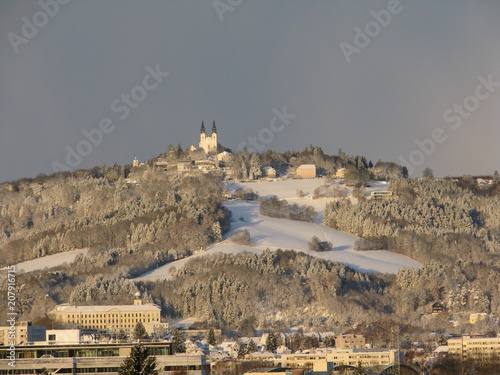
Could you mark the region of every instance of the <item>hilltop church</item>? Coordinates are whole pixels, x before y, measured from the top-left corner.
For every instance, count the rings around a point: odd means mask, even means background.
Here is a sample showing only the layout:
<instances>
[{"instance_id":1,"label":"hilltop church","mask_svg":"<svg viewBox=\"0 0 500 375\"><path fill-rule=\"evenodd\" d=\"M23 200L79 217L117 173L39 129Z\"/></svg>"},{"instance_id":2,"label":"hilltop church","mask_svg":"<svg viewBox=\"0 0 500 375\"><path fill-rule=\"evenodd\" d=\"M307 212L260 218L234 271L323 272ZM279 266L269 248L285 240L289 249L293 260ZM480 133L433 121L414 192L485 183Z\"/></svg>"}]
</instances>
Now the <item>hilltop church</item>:
<instances>
[{"instance_id":1,"label":"hilltop church","mask_svg":"<svg viewBox=\"0 0 500 375\"><path fill-rule=\"evenodd\" d=\"M214 152L216 153L218 148L217 129L214 120L212 128L212 132L210 136L207 136L205 128L203 121L202 122L200 133L200 137L199 148L204 150L206 154Z\"/></svg>"}]
</instances>

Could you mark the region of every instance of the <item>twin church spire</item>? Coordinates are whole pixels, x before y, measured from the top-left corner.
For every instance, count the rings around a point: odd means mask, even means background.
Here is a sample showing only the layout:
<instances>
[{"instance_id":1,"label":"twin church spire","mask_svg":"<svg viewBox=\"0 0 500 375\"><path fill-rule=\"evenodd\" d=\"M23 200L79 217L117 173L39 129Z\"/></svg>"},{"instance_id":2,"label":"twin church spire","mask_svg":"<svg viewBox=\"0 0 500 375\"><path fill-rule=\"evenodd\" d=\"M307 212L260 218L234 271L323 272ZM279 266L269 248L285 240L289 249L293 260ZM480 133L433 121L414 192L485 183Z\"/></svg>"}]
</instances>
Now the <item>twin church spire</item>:
<instances>
[{"instance_id":1,"label":"twin church spire","mask_svg":"<svg viewBox=\"0 0 500 375\"><path fill-rule=\"evenodd\" d=\"M212 135L213 133L217 133L217 130L216 125L214 120L213 122L212 131ZM206 129L205 128L204 123L202 120L201 129L201 133L206 133Z\"/></svg>"},{"instance_id":2,"label":"twin church spire","mask_svg":"<svg viewBox=\"0 0 500 375\"><path fill-rule=\"evenodd\" d=\"M206 131L203 120L202 122L200 132L200 140L199 147L204 149L205 153L207 153L216 152L218 143L217 138L217 128L214 120L214 123L213 121L212 132L210 136L206 136Z\"/></svg>"}]
</instances>

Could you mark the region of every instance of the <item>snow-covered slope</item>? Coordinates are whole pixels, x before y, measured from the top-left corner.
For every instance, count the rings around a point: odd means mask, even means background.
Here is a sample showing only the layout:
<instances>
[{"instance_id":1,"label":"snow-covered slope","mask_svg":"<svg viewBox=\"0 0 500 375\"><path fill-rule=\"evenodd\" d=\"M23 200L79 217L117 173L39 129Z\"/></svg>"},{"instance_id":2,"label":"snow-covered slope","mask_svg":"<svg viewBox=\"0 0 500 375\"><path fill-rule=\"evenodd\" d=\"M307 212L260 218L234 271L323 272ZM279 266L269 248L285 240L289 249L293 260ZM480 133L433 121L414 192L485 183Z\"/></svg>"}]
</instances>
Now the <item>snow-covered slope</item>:
<instances>
[{"instance_id":1,"label":"snow-covered slope","mask_svg":"<svg viewBox=\"0 0 500 375\"><path fill-rule=\"evenodd\" d=\"M318 213L318 217L316 221L319 223L323 221L323 213L327 203L337 199L331 198L311 199L316 188L327 183L326 178L316 178L314 179L290 179L271 181L261 180L253 182L232 182L227 184L228 190L232 192L238 188L250 188L259 193L260 197L267 197L275 195L281 199L285 199L291 204L295 203L301 205L311 205ZM365 196L369 196L372 191L380 191L387 190L387 182L374 181L371 187L367 187ZM300 198L296 195L299 189L303 191L304 197ZM355 198L349 197L354 202L358 201ZM339 185L339 181L335 181L334 184ZM352 188L348 188L349 192L352 193Z\"/></svg>"},{"instance_id":2,"label":"snow-covered slope","mask_svg":"<svg viewBox=\"0 0 500 375\"><path fill-rule=\"evenodd\" d=\"M65 263L69 264L74 261L76 257L80 254L85 254L89 249L80 249L78 250L70 251L47 256L38 258L33 260L23 262L16 265L17 272L24 272L26 273L62 265Z\"/></svg>"},{"instance_id":3,"label":"snow-covered slope","mask_svg":"<svg viewBox=\"0 0 500 375\"><path fill-rule=\"evenodd\" d=\"M137 279L144 280L151 280L167 278L171 277L172 267L179 269L191 258L217 253L238 253L243 251L260 252L267 248L274 249L294 249L315 256L344 263L362 272L396 273L401 267L420 267L421 264L407 257L386 251L357 251L353 249L357 237L326 227L320 224L265 217L259 214L259 206L257 202L232 201L225 204L233 213L233 220L230 231L226 237L239 230L248 229L254 242L252 246L243 246L231 244L226 240L214 246L206 251L181 260L170 263L147 273ZM313 235L323 240L330 241L333 246L332 250L325 252L315 252L308 250L308 243Z\"/></svg>"}]
</instances>

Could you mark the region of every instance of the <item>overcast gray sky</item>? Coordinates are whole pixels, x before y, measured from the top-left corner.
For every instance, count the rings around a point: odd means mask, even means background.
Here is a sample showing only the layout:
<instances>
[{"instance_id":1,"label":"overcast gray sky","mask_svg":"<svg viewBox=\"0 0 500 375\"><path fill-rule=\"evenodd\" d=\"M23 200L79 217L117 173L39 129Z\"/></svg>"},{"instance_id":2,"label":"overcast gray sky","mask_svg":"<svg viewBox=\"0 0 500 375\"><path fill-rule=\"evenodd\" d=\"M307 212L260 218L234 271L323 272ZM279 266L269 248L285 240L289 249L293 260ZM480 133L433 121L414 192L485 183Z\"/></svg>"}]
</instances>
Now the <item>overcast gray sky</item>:
<instances>
[{"instance_id":1,"label":"overcast gray sky","mask_svg":"<svg viewBox=\"0 0 500 375\"><path fill-rule=\"evenodd\" d=\"M327 153L335 154L341 147L347 154L362 154L373 160L408 161L415 177L426 167L432 168L437 176L492 173L500 167L500 63L500 1L430 1L377 1L209 0L191 1L69 0L14 1L0 0L0 182L52 172L54 165L67 165L68 149L81 154L68 160L78 169L108 163L130 164L136 155L142 161L165 151L168 144L197 145L201 120L209 127L214 119L218 126L220 143L233 150L253 136L263 149L302 150L310 144L321 146ZM270 124L276 114L285 108L289 116L284 127L280 119ZM84 131L93 133L95 145L89 150ZM151 69L163 72L156 80L146 77ZM96 130L103 120L105 131L101 141ZM135 95L136 100L126 104L120 95Z\"/></svg>"}]
</instances>

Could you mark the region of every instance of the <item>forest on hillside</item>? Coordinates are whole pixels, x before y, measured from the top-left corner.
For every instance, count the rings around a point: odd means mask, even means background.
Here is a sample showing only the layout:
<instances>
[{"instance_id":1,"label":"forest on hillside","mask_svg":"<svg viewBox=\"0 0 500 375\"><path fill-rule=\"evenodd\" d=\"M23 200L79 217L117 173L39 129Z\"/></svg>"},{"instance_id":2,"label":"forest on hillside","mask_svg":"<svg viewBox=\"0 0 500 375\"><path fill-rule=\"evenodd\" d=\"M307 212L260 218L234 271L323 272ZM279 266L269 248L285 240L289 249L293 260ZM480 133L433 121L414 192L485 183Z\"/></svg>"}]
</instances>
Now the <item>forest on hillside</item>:
<instances>
[{"instance_id":1,"label":"forest on hillside","mask_svg":"<svg viewBox=\"0 0 500 375\"><path fill-rule=\"evenodd\" d=\"M0 185L0 245L3 255L0 262L2 266L75 249L87 248L101 250L112 248L123 249L131 252L156 253L156 257L177 258L184 253L205 247L229 227L228 213L222 205L223 183L210 174L183 176L176 174L167 174L149 167L140 168L126 174L123 167L108 168L104 166L93 170L58 174L49 177L23 180Z\"/></svg>"},{"instance_id":2,"label":"forest on hillside","mask_svg":"<svg viewBox=\"0 0 500 375\"><path fill-rule=\"evenodd\" d=\"M480 189L467 177L458 180L408 179L402 166L380 161L374 164L359 156L325 155L321 149L312 146L301 152L250 154L243 152L235 154L231 165L244 179L257 177L256 166L271 165L281 172L289 171L303 163L314 163L327 175L342 167L348 168L347 178L360 190L368 178L388 180L395 197L385 201L366 200L360 195L356 205L341 196L325 208L324 224L363 238L359 248L383 248L411 257L425 265L420 269L403 269L396 275L364 274L343 265L287 250L267 251L260 255L252 254L213 256L193 260L176 272L172 280L153 283L136 282L131 279L148 270L206 249L209 244L220 241L230 226L231 214L223 205L224 183L220 176L200 173L178 174L156 169L151 162L139 168L112 166L51 175L0 184L0 236L1 266L75 249L90 249L70 265L18 275L17 300L21 319L44 323L46 313L59 303L98 304L128 304L138 292L145 301L162 305L164 319L193 316L201 320L201 325L251 332L257 328L283 329L297 325L318 329L348 328L362 324L369 326L385 321L399 323L410 322L422 328L478 333L495 332L498 324L494 317L500 315L500 269L499 265L500 209L498 181L487 189ZM315 217L310 208L289 205L284 200L261 200L262 214L278 210L280 217L303 220ZM443 301L449 310L436 318L425 313L435 301ZM468 313L487 313L491 318L471 326L468 322ZM171 148L171 159L184 157L181 149ZM460 321L454 328L451 320ZM7 288L3 279L1 289Z\"/></svg>"},{"instance_id":3,"label":"forest on hillside","mask_svg":"<svg viewBox=\"0 0 500 375\"><path fill-rule=\"evenodd\" d=\"M194 174L190 175L166 174L162 170L147 166L130 170L117 166L110 168L104 167L21 180L0 185L0 247L2 255L0 261L3 266L75 249L88 249L87 255L79 255L71 267L61 267L53 272L40 271L18 276L18 306L25 318L33 319L47 312L56 304L75 301L82 284L95 279L100 280L99 284L109 287L109 295L102 296L89 289L85 298L86 303L115 303L120 300L127 304L138 288L129 279L168 262L188 256L194 252L205 249L210 243L220 240L223 233L229 229L230 212L222 205L224 186L221 180L209 174Z\"/></svg>"},{"instance_id":4,"label":"forest on hillside","mask_svg":"<svg viewBox=\"0 0 500 375\"><path fill-rule=\"evenodd\" d=\"M386 201L362 200L356 205L344 199L328 204L325 211L324 220L325 225L363 238L377 244L384 244L386 249L408 256L425 264L422 269L403 269L397 274L396 285L408 292L400 296L402 303L410 308L406 313L413 308L418 309L433 300L442 300L453 313L483 313L500 315L500 202L498 195L479 193L466 177L463 181L424 179L391 179L389 188L397 197Z\"/></svg>"}]
</instances>

